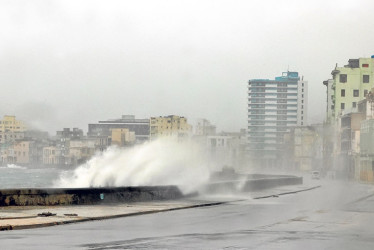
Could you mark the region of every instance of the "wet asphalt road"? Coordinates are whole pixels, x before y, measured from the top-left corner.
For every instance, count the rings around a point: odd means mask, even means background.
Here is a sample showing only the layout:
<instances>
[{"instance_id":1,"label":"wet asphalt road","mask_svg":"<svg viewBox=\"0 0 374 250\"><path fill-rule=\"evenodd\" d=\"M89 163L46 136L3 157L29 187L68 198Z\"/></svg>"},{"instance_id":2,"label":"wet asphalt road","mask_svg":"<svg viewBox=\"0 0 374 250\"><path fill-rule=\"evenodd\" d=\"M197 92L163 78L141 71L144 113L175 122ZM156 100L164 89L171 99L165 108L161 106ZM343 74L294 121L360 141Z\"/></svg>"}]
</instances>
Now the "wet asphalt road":
<instances>
[{"instance_id":1,"label":"wet asphalt road","mask_svg":"<svg viewBox=\"0 0 374 250\"><path fill-rule=\"evenodd\" d=\"M0 239L1 249L304 249L374 249L374 190L373 186L335 181L331 183L322 180L315 182L323 187L305 192L266 199L256 200L249 199L215 206L174 211L130 217L36 229L0 232Z\"/></svg>"}]
</instances>

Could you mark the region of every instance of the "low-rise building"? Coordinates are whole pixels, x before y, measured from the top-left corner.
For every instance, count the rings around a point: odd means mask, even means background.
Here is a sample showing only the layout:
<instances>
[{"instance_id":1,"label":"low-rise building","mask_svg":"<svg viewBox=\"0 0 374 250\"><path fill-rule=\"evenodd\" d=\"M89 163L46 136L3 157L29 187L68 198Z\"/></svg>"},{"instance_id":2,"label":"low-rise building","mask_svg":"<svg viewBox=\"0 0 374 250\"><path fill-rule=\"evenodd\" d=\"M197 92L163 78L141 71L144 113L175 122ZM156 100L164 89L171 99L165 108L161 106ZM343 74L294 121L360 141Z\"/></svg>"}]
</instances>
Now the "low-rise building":
<instances>
[{"instance_id":1,"label":"low-rise building","mask_svg":"<svg viewBox=\"0 0 374 250\"><path fill-rule=\"evenodd\" d=\"M65 160L62 153L60 148L55 146L49 146L43 148L43 164L46 165L63 165L65 162Z\"/></svg>"},{"instance_id":2,"label":"low-rise building","mask_svg":"<svg viewBox=\"0 0 374 250\"><path fill-rule=\"evenodd\" d=\"M112 132L111 137L111 145L115 145L120 147L129 146L135 144L136 140L136 137L135 132L129 130L129 129L124 128L122 129L118 128L116 129L112 129L111 132Z\"/></svg>"},{"instance_id":3,"label":"low-rise building","mask_svg":"<svg viewBox=\"0 0 374 250\"><path fill-rule=\"evenodd\" d=\"M198 119L195 127L195 131L194 135L197 136L208 136L215 135L216 133L216 126L212 125L209 120L203 119Z\"/></svg>"},{"instance_id":4,"label":"low-rise building","mask_svg":"<svg viewBox=\"0 0 374 250\"><path fill-rule=\"evenodd\" d=\"M246 170L246 149L247 141L246 132L243 128L240 132L222 132L216 135L206 136L206 142L205 146L211 162L216 166L221 167L226 166L230 166L237 170Z\"/></svg>"},{"instance_id":5,"label":"low-rise building","mask_svg":"<svg viewBox=\"0 0 374 250\"><path fill-rule=\"evenodd\" d=\"M315 124L317 125L306 126L304 127L298 126L291 129L290 133L286 134L285 136L284 153L282 159L278 159L282 162L283 168L296 171L309 172L313 170L325 172L326 170L323 164L323 124Z\"/></svg>"},{"instance_id":6,"label":"low-rise building","mask_svg":"<svg viewBox=\"0 0 374 250\"><path fill-rule=\"evenodd\" d=\"M23 141L18 141L14 143L13 148L14 148L15 162L17 164L23 165L26 164L30 164L32 158L30 157L32 152L31 151L32 146L33 142L32 141L28 141L22 140Z\"/></svg>"},{"instance_id":7,"label":"low-rise building","mask_svg":"<svg viewBox=\"0 0 374 250\"><path fill-rule=\"evenodd\" d=\"M151 117L150 122L150 139L153 140L162 137L170 137L175 138L179 140L184 140L190 137L192 128L192 126L187 122L187 118L181 116L171 115L169 116Z\"/></svg>"},{"instance_id":8,"label":"low-rise building","mask_svg":"<svg viewBox=\"0 0 374 250\"><path fill-rule=\"evenodd\" d=\"M149 119L137 119L132 115L123 115L121 119L115 119L104 121L100 121L97 123L88 125L88 134L87 132L88 137L100 137L105 136L110 137L112 133L112 129L127 129L135 133L137 144L148 140L150 131L150 124Z\"/></svg>"},{"instance_id":9,"label":"low-rise building","mask_svg":"<svg viewBox=\"0 0 374 250\"><path fill-rule=\"evenodd\" d=\"M337 169L339 177L346 178L355 178L355 173L359 170L360 138L360 133L361 123L365 118L365 114L358 112L351 112L344 114L341 118L340 129L340 154L338 155L337 162L338 167Z\"/></svg>"},{"instance_id":10,"label":"low-rise building","mask_svg":"<svg viewBox=\"0 0 374 250\"><path fill-rule=\"evenodd\" d=\"M69 157L69 163L73 165L77 165L85 163L87 161L95 155L96 151L96 142L98 142L94 139L81 139L79 140L70 140L69 154L68 159Z\"/></svg>"}]
</instances>

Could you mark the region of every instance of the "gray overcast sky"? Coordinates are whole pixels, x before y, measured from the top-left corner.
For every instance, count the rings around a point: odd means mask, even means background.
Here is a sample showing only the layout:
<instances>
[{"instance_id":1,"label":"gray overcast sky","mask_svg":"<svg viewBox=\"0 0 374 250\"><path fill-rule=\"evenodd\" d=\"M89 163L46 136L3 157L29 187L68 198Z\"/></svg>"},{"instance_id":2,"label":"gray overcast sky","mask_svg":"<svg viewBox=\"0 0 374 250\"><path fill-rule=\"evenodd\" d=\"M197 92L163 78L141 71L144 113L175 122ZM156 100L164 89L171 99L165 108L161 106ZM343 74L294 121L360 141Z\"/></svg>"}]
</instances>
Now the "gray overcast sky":
<instances>
[{"instance_id":1,"label":"gray overcast sky","mask_svg":"<svg viewBox=\"0 0 374 250\"><path fill-rule=\"evenodd\" d=\"M253 78L273 78L285 70L299 71L309 83L309 123L322 122L325 114L325 88L321 81L328 79L335 64L345 65L349 58L370 57L374 52L374 0L307 1L276 0L244 1L195 0L181 1L176 0L88 1L32 1L0 0L0 115L11 114L51 132L67 127L80 127L87 131L87 124L110 118L118 118L123 114L133 114L140 118L173 114L186 116L194 126L195 118L206 118L218 126L218 130L234 131L246 127L247 81Z\"/></svg>"}]
</instances>

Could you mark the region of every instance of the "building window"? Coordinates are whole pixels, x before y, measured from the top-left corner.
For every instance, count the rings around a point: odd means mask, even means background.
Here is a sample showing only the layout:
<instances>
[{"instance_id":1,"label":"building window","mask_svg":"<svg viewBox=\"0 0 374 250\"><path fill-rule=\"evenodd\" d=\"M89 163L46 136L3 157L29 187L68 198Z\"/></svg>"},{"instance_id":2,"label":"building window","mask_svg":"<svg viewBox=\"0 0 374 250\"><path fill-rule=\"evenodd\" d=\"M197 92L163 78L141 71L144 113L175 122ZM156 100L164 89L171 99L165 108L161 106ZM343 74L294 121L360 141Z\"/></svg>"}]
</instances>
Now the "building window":
<instances>
[{"instance_id":1,"label":"building window","mask_svg":"<svg viewBox=\"0 0 374 250\"><path fill-rule=\"evenodd\" d=\"M352 102L352 107L355 108L356 108L356 102Z\"/></svg>"},{"instance_id":2,"label":"building window","mask_svg":"<svg viewBox=\"0 0 374 250\"><path fill-rule=\"evenodd\" d=\"M369 64L362 64L362 67L369 67Z\"/></svg>"},{"instance_id":3,"label":"building window","mask_svg":"<svg viewBox=\"0 0 374 250\"><path fill-rule=\"evenodd\" d=\"M287 116L283 115L277 115L277 120L287 120Z\"/></svg>"},{"instance_id":4,"label":"building window","mask_svg":"<svg viewBox=\"0 0 374 250\"><path fill-rule=\"evenodd\" d=\"M355 97L359 97L359 90L353 90L353 96Z\"/></svg>"},{"instance_id":5,"label":"building window","mask_svg":"<svg viewBox=\"0 0 374 250\"><path fill-rule=\"evenodd\" d=\"M287 110L277 110L277 114L287 114Z\"/></svg>"},{"instance_id":6,"label":"building window","mask_svg":"<svg viewBox=\"0 0 374 250\"><path fill-rule=\"evenodd\" d=\"M347 74L340 74L339 78L340 76L340 82L342 83L346 83L347 81Z\"/></svg>"},{"instance_id":7,"label":"building window","mask_svg":"<svg viewBox=\"0 0 374 250\"><path fill-rule=\"evenodd\" d=\"M364 97L366 97L368 93L368 90L364 90Z\"/></svg>"},{"instance_id":8,"label":"building window","mask_svg":"<svg viewBox=\"0 0 374 250\"><path fill-rule=\"evenodd\" d=\"M345 89L341 89L341 97L345 97Z\"/></svg>"},{"instance_id":9,"label":"building window","mask_svg":"<svg viewBox=\"0 0 374 250\"><path fill-rule=\"evenodd\" d=\"M341 110L344 110L345 108L345 103L341 103Z\"/></svg>"},{"instance_id":10,"label":"building window","mask_svg":"<svg viewBox=\"0 0 374 250\"><path fill-rule=\"evenodd\" d=\"M370 76L368 75L363 75L363 83L369 83L370 79Z\"/></svg>"},{"instance_id":11,"label":"building window","mask_svg":"<svg viewBox=\"0 0 374 250\"><path fill-rule=\"evenodd\" d=\"M287 92L287 89L285 88L277 88L277 92Z\"/></svg>"}]
</instances>

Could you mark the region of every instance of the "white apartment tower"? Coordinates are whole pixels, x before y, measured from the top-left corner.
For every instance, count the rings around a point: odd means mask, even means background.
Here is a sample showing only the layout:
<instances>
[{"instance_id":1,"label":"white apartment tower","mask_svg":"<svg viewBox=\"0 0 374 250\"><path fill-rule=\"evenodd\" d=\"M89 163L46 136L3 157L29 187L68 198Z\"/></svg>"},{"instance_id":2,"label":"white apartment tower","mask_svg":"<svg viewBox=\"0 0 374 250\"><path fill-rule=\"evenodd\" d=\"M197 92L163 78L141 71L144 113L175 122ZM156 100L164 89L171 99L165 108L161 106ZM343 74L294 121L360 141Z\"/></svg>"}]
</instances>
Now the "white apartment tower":
<instances>
[{"instance_id":1,"label":"white apartment tower","mask_svg":"<svg viewBox=\"0 0 374 250\"><path fill-rule=\"evenodd\" d=\"M282 76L274 78L276 80L262 79L253 79L248 82L248 145L247 150L251 161L258 166L277 166L279 160L284 146L284 135L289 131L291 127L300 126L305 126L307 122L307 103L308 91L307 82L300 78L298 72L283 72Z\"/></svg>"}]
</instances>

